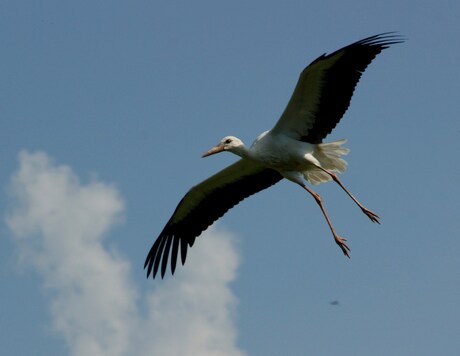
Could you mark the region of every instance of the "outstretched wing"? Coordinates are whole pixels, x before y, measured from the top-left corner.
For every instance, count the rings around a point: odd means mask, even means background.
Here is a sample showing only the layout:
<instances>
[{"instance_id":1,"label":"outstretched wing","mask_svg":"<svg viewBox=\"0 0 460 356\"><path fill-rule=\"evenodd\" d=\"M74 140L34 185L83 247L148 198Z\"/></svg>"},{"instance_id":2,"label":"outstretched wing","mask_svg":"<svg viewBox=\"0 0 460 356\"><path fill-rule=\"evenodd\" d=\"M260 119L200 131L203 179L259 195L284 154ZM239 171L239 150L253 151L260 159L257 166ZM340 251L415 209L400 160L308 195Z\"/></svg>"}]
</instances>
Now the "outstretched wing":
<instances>
[{"instance_id":1,"label":"outstretched wing","mask_svg":"<svg viewBox=\"0 0 460 356\"><path fill-rule=\"evenodd\" d=\"M180 245L182 265L185 263L188 246L192 246L197 236L215 221L225 214L231 208L247 197L271 186L283 178L277 171L263 167L245 159L240 160L224 169L197 185L191 188L179 203L170 219L153 245L146 259L144 268L147 268L147 277L152 273L154 279L161 263L161 277L164 277L167 267L169 254L171 259L171 272L174 274Z\"/></svg>"},{"instance_id":2,"label":"outstretched wing","mask_svg":"<svg viewBox=\"0 0 460 356\"><path fill-rule=\"evenodd\" d=\"M355 87L366 68L381 51L393 44L403 42L400 36L388 32L363 39L336 51L328 55L324 54L315 60L303 70L290 100L282 115L271 132L282 133L296 139L314 144L319 143L332 131L348 108Z\"/></svg>"}]
</instances>

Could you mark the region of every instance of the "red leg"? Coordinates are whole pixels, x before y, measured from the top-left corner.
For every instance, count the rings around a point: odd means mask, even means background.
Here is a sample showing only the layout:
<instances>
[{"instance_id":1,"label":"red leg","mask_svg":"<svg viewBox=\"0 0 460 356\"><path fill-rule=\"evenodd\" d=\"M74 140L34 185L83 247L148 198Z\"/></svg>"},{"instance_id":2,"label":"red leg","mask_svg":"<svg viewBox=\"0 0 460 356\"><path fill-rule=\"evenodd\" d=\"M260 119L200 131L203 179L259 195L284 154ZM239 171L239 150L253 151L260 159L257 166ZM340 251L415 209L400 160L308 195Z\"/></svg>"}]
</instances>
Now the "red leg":
<instances>
[{"instance_id":1,"label":"red leg","mask_svg":"<svg viewBox=\"0 0 460 356\"><path fill-rule=\"evenodd\" d=\"M347 189L341 182L336 174L319 166L317 166L317 167L325 172L330 175L333 180L344 190L347 194L359 207L362 211L372 222L380 224L379 217L379 216L362 205Z\"/></svg>"},{"instance_id":2,"label":"red leg","mask_svg":"<svg viewBox=\"0 0 460 356\"><path fill-rule=\"evenodd\" d=\"M335 241L339 246L345 255L349 258L350 258L348 251L351 249L347 246L346 241L347 239L339 236L337 235L327 214L322 202L321 196L304 185L299 185L312 195L317 203L321 209L324 216L334 237Z\"/></svg>"}]
</instances>

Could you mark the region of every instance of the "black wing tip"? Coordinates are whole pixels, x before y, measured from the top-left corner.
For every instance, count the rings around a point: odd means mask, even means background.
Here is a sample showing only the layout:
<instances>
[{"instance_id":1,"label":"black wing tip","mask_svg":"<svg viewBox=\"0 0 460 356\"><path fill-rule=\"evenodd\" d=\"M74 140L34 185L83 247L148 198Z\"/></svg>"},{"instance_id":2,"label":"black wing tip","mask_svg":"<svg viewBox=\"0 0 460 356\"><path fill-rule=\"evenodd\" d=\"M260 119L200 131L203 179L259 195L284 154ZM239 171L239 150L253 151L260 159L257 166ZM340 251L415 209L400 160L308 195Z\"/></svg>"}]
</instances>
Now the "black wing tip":
<instances>
[{"instance_id":1,"label":"black wing tip","mask_svg":"<svg viewBox=\"0 0 460 356\"><path fill-rule=\"evenodd\" d=\"M153 269L153 265L155 261L156 250L154 253L154 248L155 244L153 245L151 249L146 258L144 265L144 271L146 268L146 278L149 278L151 274L152 275L152 279L155 279L156 273L154 273Z\"/></svg>"},{"instance_id":2,"label":"black wing tip","mask_svg":"<svg viewBox=\"0 0 460 356\"><path fill-rule=\"evenodd\" d=\"M324 53L318 57L308 66L303 71L307 70L310 65L321 60L334 55L344 50L348 50L354 48L367 48L371 49L374 48L372 52L376 55L385 49L389 48L391 45L405 42L408 39L401 35L400 35L398 31L389 31L367 37L363 39L357 41L339 49L334 52L330 53Z\"/></svg>"},{"instance_id":3,"label":"black wing tip","mask_svg":"<svg viewBox=\"0 0 460 356\"><path fill-rule=\"evenodd\" d=\"M147 270L146 277L149 278L151 274L154 280L159 270L162 280L166 273L169 251L171 247L171 242L173 237L166 233L162 233L157 239L152 246L145 260L144 267ZM171 266L173 263L174 257L171 260ZM172 270L172 274L174 274L174 270Z\"/></svg>"},{"instance_id":4,"label":"black wing tip","mask_svg":"<svg viewBox=\"0 0 460 356\"><path fill-rule=\"evenodd\" d=\"M144 268L146 271L146 278L152 276L152 280L156 278L157 274L163 279L166 275L168 264L168 260L170 260L170 264L171 275L173 275L176 269L178 254L179 256L179 245L180 247L181 261L183 266L185 264L188 246L192 247L195 238L188 242L186 238L181 238L170 232L162 232L152 246L148 254L144 263Z\"/></svg>"},{"instance_id":5,"label":"black wing tip","mask_svg":"<svg viewBox=\"0 0 460 356\"><path fill-rule=\"evenodd\" d=\"M358 45L377 46L383 49L387 48L391 45L405 42L408 39L402 35L397 31L388 31L390 32L385 32L368 37L356 42L355 44Z\"/></svg>"}]
</instances>

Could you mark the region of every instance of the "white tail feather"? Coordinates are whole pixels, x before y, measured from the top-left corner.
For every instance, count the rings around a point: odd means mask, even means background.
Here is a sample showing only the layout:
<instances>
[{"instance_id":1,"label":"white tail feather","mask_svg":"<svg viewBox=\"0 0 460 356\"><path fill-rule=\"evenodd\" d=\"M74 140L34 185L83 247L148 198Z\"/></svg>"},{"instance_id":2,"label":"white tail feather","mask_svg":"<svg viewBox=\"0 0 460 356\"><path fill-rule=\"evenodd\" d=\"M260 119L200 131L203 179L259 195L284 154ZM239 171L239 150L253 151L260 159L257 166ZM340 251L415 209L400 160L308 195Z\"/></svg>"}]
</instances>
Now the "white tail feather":
<instances>
[{"instance_id":1,"label":"white tail feather","mask_svg":"<svg viewBox=\"0 0 460 356\"><path fill-rule=\"evenodd\" d=\"M347 167L347 163L344 159L340 158L343 155L347 155L350 151L349 149L341 146L348 140L344 139L327 143L321 143L317 145L313 155L319 162L322 168L332 171L343 173ZM317 167L310 167L307 171L303 172L305 179L314 185L331 180L331 176Z\"/></svg>"}]
</instances>

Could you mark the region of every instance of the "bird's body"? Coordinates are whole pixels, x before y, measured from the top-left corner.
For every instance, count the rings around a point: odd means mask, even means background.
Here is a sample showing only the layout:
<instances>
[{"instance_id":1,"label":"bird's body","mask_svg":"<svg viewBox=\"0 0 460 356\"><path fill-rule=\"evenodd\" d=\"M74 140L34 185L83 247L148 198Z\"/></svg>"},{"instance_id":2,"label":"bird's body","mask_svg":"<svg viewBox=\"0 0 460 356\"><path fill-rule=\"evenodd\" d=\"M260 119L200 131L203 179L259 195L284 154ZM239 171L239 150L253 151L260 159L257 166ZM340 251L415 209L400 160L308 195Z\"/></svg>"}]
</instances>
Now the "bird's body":
<instances>
[{"instance_id":1,"label":"bird's body","mask_svg":"<svg viewBox=\"0 0 460 356\"><path fill-rule=\"evenodd\" d=\"M172 274L175 270L177 259L180 249L182 264L186 260L187 248L192 246L197 236L232 207L247 197L269 187L284 178L296 183L313 196L323 213L335 240L345 255L349 257L346 239L337 235L323 205L321 197L307 186L304 180L314 185L333 180L345 191L371 221L379 223L379 217L360 203L345 187L336 175L345 171L347 164L341 157L350 151L343 146L346 140L335 141L326 143L322 140L328 135L340 120L348 107L355 87L366 67L382 50L392 44L403 42L399 37L388 33L370 37L354 43L330 54L320 56L303 70L288 105L274 127L258 136L250 147L245 146L241 140L233 136L224 137L217 145L205 153L204 157L224 151L229 151L241 157L238 161L191 188L181 201L151 249L146 259L147 277L151 272L154 278L161 266L161 276L164 277L170 257Z\"/></svg>"},{"instance_id":2,"label":"bird's body","mask_svg":"<svg viewBox=\"0 0 460 356\"><path fill-rule=\"evenodd\" d=\"M313 155L316 146L307 142L302 142L291 138L282 134L274 134L269 130L261 134L254 142L249 150L249 158L252 158L268 167L275 169L281 172L286 171L303 171L309 167L307 167L309 163L307 157Z\"/></svg>"},{"instance_id":3,"label":"bird's body","mask_svg":"<svg viewBox=\"0 0 460 356\"><path fill-rule=\"evenodd\" d=\"M241 140L233 136L225 137L222 142L229 140L237 146L227 150L245 159L250 160L267 168L273 169L277 171L285 178L298 183L302 183L304 179L315 185L332 179L330 175L319 169L318 166L331 171L344 172L348 163L339 157L347 154L349 150L341 146L346 140L335 141L328 143L311 144L294 139L281 133L277 134L268 130L259 135L253 143L250 148L246 147Z\"/></svg>"}]
</instances>

